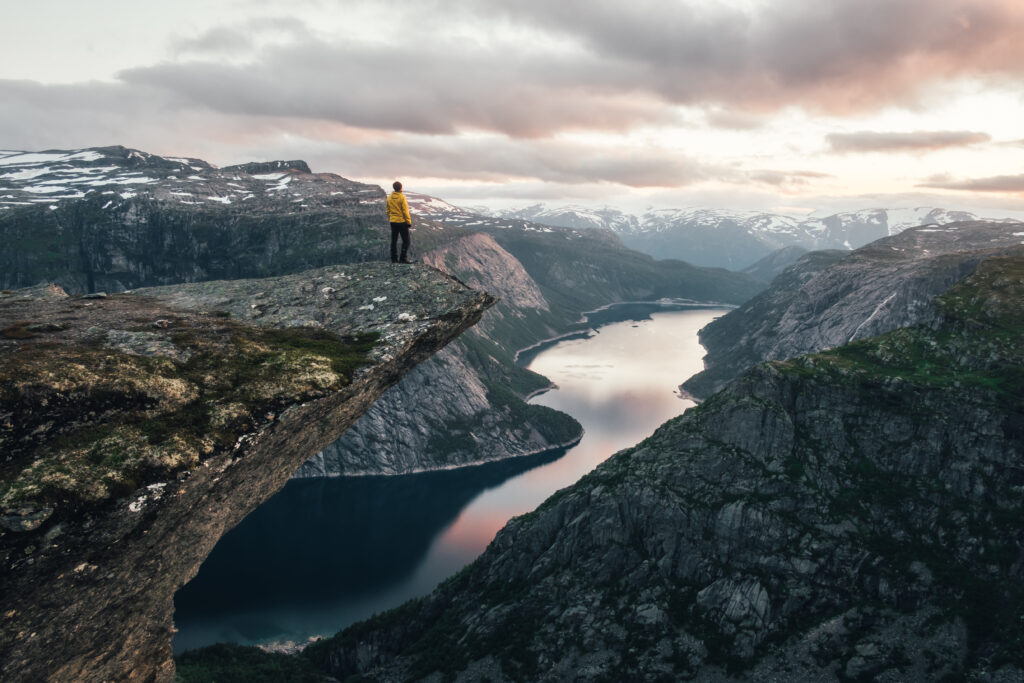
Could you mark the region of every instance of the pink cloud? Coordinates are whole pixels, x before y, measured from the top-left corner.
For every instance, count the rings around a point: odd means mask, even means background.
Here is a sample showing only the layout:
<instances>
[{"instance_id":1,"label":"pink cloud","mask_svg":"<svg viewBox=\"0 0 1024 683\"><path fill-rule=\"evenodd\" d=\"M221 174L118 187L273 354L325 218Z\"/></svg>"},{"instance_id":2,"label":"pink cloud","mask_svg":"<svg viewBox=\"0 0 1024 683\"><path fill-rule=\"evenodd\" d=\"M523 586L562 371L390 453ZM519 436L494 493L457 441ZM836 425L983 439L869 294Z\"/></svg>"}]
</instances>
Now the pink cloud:
<instances>
[{"instance_id":1,"label":"pink cloud","mask_svg":"<svg viewBox=\"0 0 1024 683\"><path fill-rule=\"evenodd\" d=\"M832 150L840 153L855 152L918 152L933 151L945 148L966 146L990 141L992 137L985 133L968 131L935 131L889 132L860 131L851 133L837 133L828 135L826 139Z\"/></svg>"},{"instance_id":2,"label":"pink cloud","mask_svg":"<svg viewBox=\"0 0 1024 683\"><path fill-rule=\"evenodd\" d=\"M1020 194L1024 194L1024 175L1003 175L997 176L960 180L956 180L937 178L931 179L927 182L917 185L921 187L960 190L975 192Z\"/></svg>"}]
</instances>

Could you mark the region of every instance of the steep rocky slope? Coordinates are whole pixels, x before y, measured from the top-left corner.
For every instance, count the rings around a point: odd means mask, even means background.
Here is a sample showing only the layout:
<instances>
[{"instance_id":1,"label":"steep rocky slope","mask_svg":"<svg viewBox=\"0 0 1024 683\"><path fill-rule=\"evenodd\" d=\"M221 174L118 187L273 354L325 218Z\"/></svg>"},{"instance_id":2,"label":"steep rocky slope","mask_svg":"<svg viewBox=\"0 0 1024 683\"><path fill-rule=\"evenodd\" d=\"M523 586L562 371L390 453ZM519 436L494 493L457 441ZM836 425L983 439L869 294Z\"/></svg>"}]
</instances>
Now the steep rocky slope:
<instances>
[{"instance_id":1,"label":"steep rocky slope","mask_svg":"<svg viewBox=\"0 0 1024 683\"><path fill-rule=\"evenodd\" d=\"M346 430L384 390L475 322L495 300L427 267L360 263L262 280L219 281L152 289L142 293L68 298L52 286L0 295L0 504L0 566L4 611L0 649L0 678L13 681L131 680L170 681L173 593L194 574L219 537L283 485L295 468Z\"/></svg>"},{"instance_id":2,"label":"steep rocky slope","mask_svg":"<svg viewBox=\"0 0 1024 683\"><path fill-rule=\"evenodd\" d=\"M485 234L471 233L425 254L423 261L455 275L474 288L500 294L500 302L485 313L477 327L405 376L403 381L388 391L339 441L324 449L297 471L295 477L335 476L357 474L397 474L471 464L526 455L565 446L578 440L582 429L576 420L550 408L525 404L522 397L549 384L545 378L517 367L506 347L528 343L551 333L561 321L551 314L543 294L517 261Z\"/></svg>"},{"instance_id":3,"label":"steep rocky slope","mask_svg":"<svg viewBox=\"0 0 1024 683\"><path fill-rule=\"evenodd\" d=\"M312 173L303 161L275 161L218 168L198 159L157 156L119 146L79 150L0 153L0 237L7 246L0 255L0 286L14 287L54 280L72 292L119 291L151 285L283 274L323 265L386 259L387 229L383 208L384 190L329 174ZM579 426L567 415L525 404L521 398L547 385L547 381L514 365L515 350L567 329L585 310L621 300L664 296L714 299L738 303L760 288L753 278L676 264L655 264L652 259L626 250L610 232L558 230L520 221L508 232L521 252L546 251L555 262L531 273L521 261L476 229L501 229L505 223L479 223L466 213L448 222L440 200L411 196L415 220L413 252L419 258L502 298L502 304L485 318L478 332L413 373L347 435L347 442L325 449L300 475L414 471L527 454L567 443L579 435ZM434 400L438 390L453 398L445 403Z\"/></svg>"},{"instance_id":4,"label":"steep rocky slope","mask_svg":"<svg viewBox=\"0 0 1024 683\"><path fill-rule=\"evenodd\" d=\"M725 267L734 270L745 269L759 259L776 250L788 247L799 247L806 250L839 249L854 249L912 227L944 225L955 222L988 220L967 212L928 207L908 209L870 209L826 215L799 217L754 211L694 208L654 210L635 215L608 208L597 210L578 207L551 208L537 205L521 209L498 212L497 218L523 220L546 225L580 228L611 229L620 236L626 246L655 257L680 259L697 265Z\"/></svg>"},{"instance_id":5,"label":"steep rocky slope","mask_svg":"<svg viewBox=\"0 0 1024 683\"><path fill-rule=\"evenodd\" d=\"M590 310L614 301L647 301L662 298L681 298L704 302L740 303L762 289L764 283L748 275L717 268L698 267L686 262L669 259L659 260L624 247L618 237L611 231L543 227L535 224L524 223L510 226L484 224L476 228L491 235L499 245L517 258L529 274L541 287L553 308L575 311Z\"/></svg>"},{"instance_id":6,"label":"steep rocky slope","mask_svg":"<svg viewBox=\"0 0 1024 683\"><path fill-rule=\"evenodd\" d=\"M808 252L808 249L798 246L790 246L776 250L753 264L742 271L758 279L769 283Z\"/></svg>"},{"instance_id":7,"label":"steep rocky slope","mask_svg":"<svg viewBox=\"0 0 1024 683\"><path fill-rule=\"evenodd\" d=\"M15 288L53 281L72 293L99 291L115 292L138 287L189 281L277 275L331 264L364 261L384 256L383 190L326 173L312 173L304 161L280 161L216 168L198 159L164 158L120 146L71 151L4 153L0 158L0 236L6 248L0 253L0 287Z\"/></svg>"},{"instance_id":8,"label":"steep rocky slope","mask_svg":"<svg viewBox=\"0 0 1024 683\"><path fill-rule=\"evenodd\" d=\"M699 260L682 255L683 261L674 259L665 251L655 252L653 256L625 247L619 233L607 228L549 225L530 221L514 214L507 216L481 215L426 195L409 195L413 210L448 225L489 234L505 249L519 260L527 271L541 286L555 290L547 293L550 304L580 311L603 305L611 301L655 299L661 297L681 297L707 301L739 303L764 287L764 282L745 274L729 272L719 267L698 267Z\"/></svg>"},{"instance_id":9,"label":"steep rocky slope","mask_svg":"<svg viewBox=\"0 0 1024 683\"><path fill-rule=\"evenodd\" d=\"M759 289L759 281L748 276L671 261L660 262L626 249L607 231L581 231L524 224L518 225L476 224L478 232L466 233L426 252L422 260L502 299L469 333L418 368L385 395L338 443L330 446L295 473L299 477L418 471L520 456L567 445L579 438L580 428L574 419L545 407L525 404L522 398L548 385L547 380L514 364L516 350L574 328L583 312L613 302L671 297L739 303ZM412 201L415 212L423 203Z\"/></svg>"},{"instance_id":10,"label":"steep rocky slope","mask_svg":"<svg viewBox=\"0 0 1024 683\"><path fill-rule=\"evenodd\" d=\"M849 254L835 251L810 253L784 272L765 291L701 330L701 342L708 351L704 371L686 381L682 387L696 397L706 397L759 361L783 359L836 346L915 323L928 313L928 301L968 274L990 252L1024 242L1024 224L971 222L938 227L909 229L893 237L882 239Z\"/></svg>"},{"instance_id":11,"label":"steep rocky slope","mask_svg":"<svg viewBox=\"0 0 1024 683\"><path fill-rule=\"evenodd\" d=\"M305 655L340 678L359 671L378 680L418 680L439 671L458 680L881 680L885 681L1018 680L1024 676L1022 613L1024 609L1024 365L1024 248L991 256L945 294L922 306L921 323L816 355L760 365L696 408L662 426L649 439L612 457L579 483L554 495L535 512L511 521L480 559L425 598L352 628L308 649Z\"/></svg>"}]
</instances>

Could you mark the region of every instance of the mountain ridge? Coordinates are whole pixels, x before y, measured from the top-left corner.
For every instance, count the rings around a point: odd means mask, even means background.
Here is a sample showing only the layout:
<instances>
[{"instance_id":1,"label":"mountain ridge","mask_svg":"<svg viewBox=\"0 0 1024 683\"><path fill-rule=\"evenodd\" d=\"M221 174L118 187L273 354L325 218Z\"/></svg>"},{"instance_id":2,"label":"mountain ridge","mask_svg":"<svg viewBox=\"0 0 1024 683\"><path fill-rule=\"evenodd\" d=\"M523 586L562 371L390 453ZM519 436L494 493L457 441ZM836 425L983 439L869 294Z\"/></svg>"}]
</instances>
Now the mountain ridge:
<instances>
[{"instance_id":1,"label":"mountain ridge","mask_svg":"<svg viewBox=\"0 0 1024 683\"><path fill-rule=\"evenodd\" d=\"M224 278L275 276L327 265L387 260L388 233L383 189L331 174L315 173L302 160L253 162L220 168L193 157L165 157L118 146L84 149L0 154L0 237L8 247L0 255L0 287L19 287L53 280L73 293L106 292ZM341 444L332 445L298 474L324 476L350 472L395 474L526 454L571 443L579 428L565 415L527 404L521 399L547 385L547 381L514 364L516 350L570 329L583 311L615 301L668 296L740 303L761 286L750 276L700 270L682 263L664 264L626 249L611 231L576 231L524 222L502 222L473 215L435 198L408 193L415 217L413 249L417 259L502 296L503 301L486 314L479 328L410 373L401 386L386 393ZM458 400L439 402L429 400L429 387L447 387ZM466 426L484 415L486 426L476 435ZM530 246L534 240L544 240L542 249ZM254 298L255 312L267 310ZM547 262L535 255L547 251Z\"/></svg>"},{"instance_id":2,"label":"mountain ridge","mask_svg":"<svg viewBox=\"0 0 1024 683\"><path fill-rule=\"evenodd\" d=\"M855 249L880 238L897 234L907 228L967 221L1020 222L1009 218L984 218L968 212L934 207L903 209L872 208L820 216L798 217L767 212L700 208L666 209L649 210L642 214L631 214L613 208L595 209L571 206L550 208L543 205L535 205L530 207L494 212L496 217L530 221L555 226L610 229L619 235L625 245L659 258L678 258L698 265L725 267L734 270L744 269L776 250L788 247L799 247L809 250L838 249Z\"/></svg>"},{"instance_id":3,"label":"mountain ridge","mask_svg":"<svg viewBox=\"0 0 1024 683\"><path fill-rule=\"evenodd\" d=\"M837 346L918 322L928 309L927 302L960 280L991 253L1024 243L1024 229L1018 230L1013 224L966 222L937 227L912 228L876 241L853 252L831 251L810 252L778 276L769 288L700 331L701 340L707 350L704 370L684 382L683 389L697 398L706 397L756 363L768 360L780 360Z\"/></svg>"},{"instance_id":4,"label":"mountain ridge","mask_svg":"<svg viewBox=\"0 0 1024 683\"><path fill-rule=\"evenodd\" d=\"M1024 608L1024 552L1018 535L1024 516L1020 470L1024 374L1019 340L1024 327L1024 247L988 255L972 273L934 300L918 324L817 354L759 365L697 407L666 423L646 440L615 455L575 485L556 493L533 512L511 521L477 561L439 587L434 593L307 648L304 657L336 676L367 675L387 680L422 680L439 674L457 680L653 680L685 678L706 681L805 680L1014 680L1022 676L1020 611Z\"/></svg>"}]
</instances>

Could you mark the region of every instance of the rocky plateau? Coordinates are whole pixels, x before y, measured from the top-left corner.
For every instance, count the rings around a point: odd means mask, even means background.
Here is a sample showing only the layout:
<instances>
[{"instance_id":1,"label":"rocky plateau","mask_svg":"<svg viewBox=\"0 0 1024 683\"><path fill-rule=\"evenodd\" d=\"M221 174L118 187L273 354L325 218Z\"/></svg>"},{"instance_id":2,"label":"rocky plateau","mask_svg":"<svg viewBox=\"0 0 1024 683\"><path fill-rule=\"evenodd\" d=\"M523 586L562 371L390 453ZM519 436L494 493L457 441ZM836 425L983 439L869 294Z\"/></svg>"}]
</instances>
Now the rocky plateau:
<instances>
[{"instance_id":1,"label":"rocky plateau","mask_svg":"<svg viewBox=\"0 0 1024 683\"><path fill-rule=\"evenodd\" d=\"M0 679L13 681L172 680L173 594L191 578L221 535L282 486L296 468L350 427L386 389L477 321L494 300L429 267L369 263L327 267L292 275L254 280L212 281L119 294L70 297L54 285L0 294L0 449L3 453L0 530L4 619L0 641Z\"/></svg>"}]
</instances>

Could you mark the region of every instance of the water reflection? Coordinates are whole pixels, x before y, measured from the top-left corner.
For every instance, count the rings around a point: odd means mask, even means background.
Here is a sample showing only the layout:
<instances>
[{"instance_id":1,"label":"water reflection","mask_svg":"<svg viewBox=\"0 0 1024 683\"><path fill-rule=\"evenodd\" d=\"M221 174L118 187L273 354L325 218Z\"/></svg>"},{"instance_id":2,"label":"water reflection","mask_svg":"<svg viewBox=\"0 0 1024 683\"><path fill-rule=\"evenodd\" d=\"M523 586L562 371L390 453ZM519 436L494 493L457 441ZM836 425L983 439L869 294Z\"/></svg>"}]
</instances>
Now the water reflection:
<instances>
[{"instance_id":1,"label":"water reflection","mask_svg":"<svg viewBox=\"0 0 1024 683\"><path fill-rule=\"evenodd\" d=\"M408 475L294 480L222 538L197 575L176 596L177 651L225 641L250 643L284 638L295 639L336 631L341 623L352 623L410 598L428 592L440 580L479 555L481 537L475 532L456 534L460 538L428 563L424 559L438 534L449 527L470 500L514 476L554 461L566 452L558 451L455 470Z\"/></svg>"},{"instance_id":2,"label":"water reflection","mask_svg":"<svg viewBox=\"0 0 1024 683\"><path fill-rule=\"evenodd\" d=\"M253 643L331 633L346 625L430 591L440 581L477 557L510 517L530 511L557 490L573 483L610 455L647 437L660 424L693 404L678 397L675 387L703 367L696 331L725 310L707 309L661 312L649 307L617 312L643 320L608 324L588 338L564 340L533 355L528 366L552 379L559 387L532 400L568 412L581 422L587 432L579 445L569 450L457 470L393 477L365 477L294 481L222 538L195 578L176 597L177 651L223 641Z\"/></svg>"}]
</instances>

